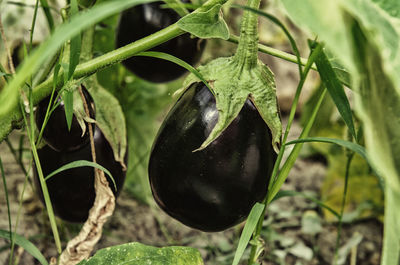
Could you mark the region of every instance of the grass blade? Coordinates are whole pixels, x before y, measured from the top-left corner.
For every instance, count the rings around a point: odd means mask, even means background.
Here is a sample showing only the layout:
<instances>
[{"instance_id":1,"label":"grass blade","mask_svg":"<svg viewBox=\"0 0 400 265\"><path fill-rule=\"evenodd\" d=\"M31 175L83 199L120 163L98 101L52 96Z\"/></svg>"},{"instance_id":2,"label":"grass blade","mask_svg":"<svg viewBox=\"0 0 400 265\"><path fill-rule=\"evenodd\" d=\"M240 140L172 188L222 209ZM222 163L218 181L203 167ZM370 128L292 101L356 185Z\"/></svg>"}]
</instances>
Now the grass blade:
<instances>
[{"instance_id":1,"label":"grass blade","mask_svg":"<svg viewBox=\"0 0 400 265\"><path fill-rule=\"evenodd\" d=\"M9 201L7 184L5 176L5 174L1 158L0 156L0 168L2 176L3 182L3 186L5 191L5 195L7 207L8 216L9 228L9 233L11 244L10 246L14 244L14 238L12 235L12 228L11 217L10 206ZM11 247L10 256L10 264L13 260L13 250Z\"/></svg>"},{"instance_id":2,"label":"grass blade","mask_svg":"<svg viewBox=\"0 0 400 265\"><path fill-rule=\"evenodd\" d=\"M20 235L13 233L12 234L12 235L15 239L16 244L17 244L23 248L30 254L34 257L43 265L48 265L48 263L42 254L33 243L32 243L27 239ZM0 228L0 237L3 238L10 240L10 233L9 231L1 230Z\"/></svg>"},{"instance_id":3,"label":"grass blade","mask_svg":"<svg viewBox=\"0 0 400 265\"><path fill-rule=\"evenodd\" d=\"M354 138L357 140L357 137L354 124L353 122L352 113L348 99L345 93L342 85L339 79L333 69L326 55L323 50L322 50L315 60L316 65L322 81L326 87L334 102L338 110Z\"/></svg>"},{"instance_id":4,"label":"grass blade","mask_svg":"<svg viewBox=\"0 0 400 265\"><path fill-rule=\"evenodd\" d=\"M346 148L358 154L368 161L368 157L366 151L364 147L356 143L341 139L330 138L326 137L308 137L310 138L299 139L291 141L286 143L286 145L297 144L295 143L315 142L320 142L336 144Z\"/></svg>"},{"instance_id":5,"label":"grass blade","mask_svg":"<svg viewBox=\"0 0 400 265\"><path fill-rule=\"evenodd\" d=\"M198 71L193 67L189 64L182 60L176 57L166 53L161 52L147 51L145 52L141 52L135 55L136 56L145 56L157 58L166 60L174 63L186 69L196 76L197 77L212 91L212 89L210 88L208 83Z\"/></svg>"},{"instance_id":6,"label":"grass blade","mask_svg":"<svg viewBox=\"0 0 400 265\"><path fill-rule=\"evenodd\" d=\"M54 20L51 14L49 5L47 1L48 0L40 0L42 8L44 12L47 21L51 33L54 29Z\"/></svg>"},{"instance_id":7,"label":"grass blade","mask_svg":"<svg viewBox=\"0 0 400 265\"><path fill-rule=\"evenodd\" d=\"M46 181L55 175L63 171L70 169L79 167L83 167L87 166L96 168L101 170L105 172L111 179L113 183L115 190L117 190L116 184L113 177L109 171L105 168L99 164L95 163L91 161L83 160L77 160L62 166L56 170L52 172L43 179Z\"/></svg>"},{"instance_id":8,"label":"grass blade","mask_svg":"<svg viewBox=\"0 0 400 265\"><path fill-rule=\"evenodd\" d=\"M348 149L358 154L366 160L369 165L371 165L369 156L368 156L366 151L364 147L356 143L348 141L341 139L330 138L324 137L308 137L310 138L299 139L288 142L286 145L301 143L310 142L319 142L330 143L338 145ZM384 192L385 186L385 181L383 177L379 174L372 168L374 175L378 178L380 186Z\"/></svg>"},{"instance_id":9,"label":"grass blade","mask_svg":"<svg viewBox=\"0 0 400 265\"><path fill-rule=\"evenodd\" d=\"M262 214L265 206L264 205L260 203L256 203L253 207L249 215L244 228L242 232L234 258L232 265L236 265L240 263L239 262L250 240L253 233L257 226L258 221Z\"/></svg>"},{"instance_id":10,"label":"grass blade","mask_svg":"<svg viewBox=\"0 0 400 265\"><path fill-rule=\"evenodd\" d=\"M74 105L73 96L73 91L68 89L63 92L62 94L62 99L64 103L65 117L67 122L68 130L70 131L72 123L73 115L73 103Z\"/></svg>"}]
</instances>

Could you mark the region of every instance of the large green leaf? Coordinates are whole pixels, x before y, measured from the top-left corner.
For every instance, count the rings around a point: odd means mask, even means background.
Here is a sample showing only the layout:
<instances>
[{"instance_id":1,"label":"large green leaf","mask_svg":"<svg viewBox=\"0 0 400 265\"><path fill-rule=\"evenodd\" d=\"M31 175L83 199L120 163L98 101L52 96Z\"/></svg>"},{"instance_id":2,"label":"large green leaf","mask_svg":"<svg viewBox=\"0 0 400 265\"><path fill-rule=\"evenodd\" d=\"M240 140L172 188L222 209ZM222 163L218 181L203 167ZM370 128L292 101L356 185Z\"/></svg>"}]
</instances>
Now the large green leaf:
<instances>
[{"instance_id":1,"label":"large green leaf","mask_svg":"<svg viewBox=\"0 0 400 265\"><path fill-rule=\"evenodd\" d=\"M344 19L340 4L341 0L330 1L328 0L323 1L317 0L304 0L300 1L296 0L281 0L290 17L296 24L313 33L318 35L318 39L324 41L327 47L336 55L341 59L344 66L350 70L354 69L352 62L351 44L346 35L346 26L344 22ZM340 51L339 56L337 53Z\"/></svg>"},{"instance_id":2,"label":"large green leaf","mask_svg":"<svg viewBox=\"0 0 400 265\"><path fill-rule=\"evenodd\" d=\"M99 250L92 258L82 261L77 265L120 265L124 264L145 265L200 265L204 264L198 250L187 247L176 247L174 246L170 247L158 248L141 244L135 242L111 247Z\"/></svg>"},{"instance_id":3,"label":"large green leaf","mask_svg":"<svg viewBox=\"0 0 400 265\"><path fill-rule=\"evenodd\" d=\"M348 0L326 1L306 0L302 1L290 0L283 0L284 5L292 19L317 35L349 71L352 76L353 87L357 89L355 105L356 110L364 125L365 136L367 153L373 166L380 175L384 176L387 184L388 192L392 192L394 198L400 195L400 146L400 74L400 7L399 0ZM398 253L400 249L399 238L400 219L391 217L395 213L400 213L400 205L392 202L396 200L387 200L385 207L385 229L394 233L385 233L385 241L382 264L398 264L398 257L390 255L390 253Z\"/></svg>"}]
</instances>

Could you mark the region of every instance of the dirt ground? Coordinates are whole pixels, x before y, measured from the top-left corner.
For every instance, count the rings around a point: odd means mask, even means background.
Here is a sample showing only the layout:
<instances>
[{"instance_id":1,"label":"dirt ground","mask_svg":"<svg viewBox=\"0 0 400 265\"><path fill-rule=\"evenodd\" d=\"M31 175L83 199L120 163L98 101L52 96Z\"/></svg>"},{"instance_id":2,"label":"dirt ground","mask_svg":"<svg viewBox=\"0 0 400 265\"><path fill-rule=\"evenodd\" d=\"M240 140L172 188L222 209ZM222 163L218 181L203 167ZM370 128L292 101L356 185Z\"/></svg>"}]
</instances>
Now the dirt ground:
<instances>
[{"instance_id":1,"label":"dirt ground","mask_svg":"<svg viewBox=\"0 0 400 265\"><path fill-rule=\"evenodd\" d=\"M154 246L181 245L190 246L199 249L206 264L210 265L231 264L243 224L223 232L215 233L204 233L188 228L168 216L158 208L141 204L123 190L117 201L117 205L114 214L105 227L102 239L97 245L97 249L119 244L135 241ZM306 199L297 196L282 198L271 204L265 219L265 226L262 233L265 247L261 260L263 265L282 264L304 265L313 264L332 264L336 242L337 233L336 224L324 221L321 210L318 205ZM368 219L348 224L344 224L340 243L341 249L338 255L343 259L339 264L351 264L374 265L379 264L380 256L382 232L382 224L374 219ZM42 205L28 184L23 200L18 228L18 233L30 239L47 258L57 255L46 213ZM320 190L326 169L326 165L320 161L309 159L298 159L282 189L287 190L293 190L310 193L318 198ZM4 165L10 201L12 224L17 219L19 197L23 188L24 180L24 175L4 142L0 146L0 155ZM70 224L58 220L63 245L79 231L80 225ZM8 216L3 185L0 186L0 229L8 230ZM18 264L40 264L21 248L17 248ZM0 264L8 264L8 241L0 238ZM11 138L15 142L18 138L19 132L14 132Z\"/></svg>"}]
</instances>

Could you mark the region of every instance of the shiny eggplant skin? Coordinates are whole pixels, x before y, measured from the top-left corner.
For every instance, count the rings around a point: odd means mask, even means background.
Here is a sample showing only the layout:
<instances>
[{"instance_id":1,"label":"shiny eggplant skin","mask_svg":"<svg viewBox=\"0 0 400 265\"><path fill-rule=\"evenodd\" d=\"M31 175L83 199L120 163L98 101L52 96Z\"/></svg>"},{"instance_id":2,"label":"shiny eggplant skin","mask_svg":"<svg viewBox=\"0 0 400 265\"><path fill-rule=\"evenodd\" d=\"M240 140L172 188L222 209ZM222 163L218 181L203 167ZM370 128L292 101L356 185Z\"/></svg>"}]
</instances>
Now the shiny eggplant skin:
<instances>
[{"instance_id":1,"label":"shiny eggplant skin","mask_svg":"<svg viewBox=\"0 0 400 265\"><path fill-rule=\"evenodd\" d=\"M57 151L72 151L77 150L88 143L89 141L88 127L87 127L85 132L82 136L82 130L75 116L73 116L70 130L68 130L68 126L66 121L64 105L63 101L59 98L59 104L57 107L52 113L45 127L43 134L43 140L52 148ZM40 130L44 121L48 105L50 100L50 96L41 101L37 106L36 113L36 123L39 131ZM95 112L93 100L85 88L84 87L82 90L89 108L90 116L94 119ZM87 122L86 126L88 126Z\"/></svg>"},{"instance_id":2,"label":"shiny eggplant skin","mask_svg":"<svg viewBox=\"0 0 400 265\"><path fill-rule=\"evenodd\" d=\"M178 21L180 17L176 12L170 9L159 7L164 2L154 2L135 6L132 8L124 11L121 15L117 31L116 44L118 48L154 33ZM135 56L123 61L124 66L136 75L145 80L156 83L168 82L176 79L183 75L187 70L171 62L165 60L149 57ZM150 50L168 53L179 58L192 65L196 64L199 61L206 42L196 38L191 38L189 34L184 34L151 49Z\"/></svg>"},{"instance_id":3,"label":"shiny eggplant skin","mask_svg":"<svg viewBox=\"0 0 400 265\"><path fill-rule=\"evenodd\" d=\"M205 140L219 119L214 96L203 83L196 83L191 86L181 97L169 113L161 127L152 148L149 164L149 179L153 195L159 206L171 216L188 226L204 231L219 231L224 230L243 221L247 216L255 203L263 200L266 194L269 180L276 158L276 154L272 147L270 130L261 117L252 102L248 99L237 117L219 137L203 150L194 152Z\"/></svg>"},{"instance_id":4,"label":"shiny eggplant skin","mask_svg":"<svg viewBox=\"0 0 400 265\"><path fill-rule=\"evenodd\" d=\"M79 167L60 172L47 180L47 185L50 197L55 214L64 220L71 222L83 222L87 219L89 210L93 205L95 197L94 182L94 167ZM109 170L115 181L117 190L115 190L113 183L106 173L105 175L114 194L117 197L123 186L125 178L126 172L122 167L120 163L115 161L112 149L100 130L96 126L94 137L97 163ZM54 150L48 146L38 149L38 155L42 168L44 177L60 167L71 162L78 160L85 160L92 161L91 150L90 144L87 144L80 149L70 152L59 152ZM35 188L43 203L44 201L42 191L35 164L33 169Z\"/></svg>"}]
</instances>

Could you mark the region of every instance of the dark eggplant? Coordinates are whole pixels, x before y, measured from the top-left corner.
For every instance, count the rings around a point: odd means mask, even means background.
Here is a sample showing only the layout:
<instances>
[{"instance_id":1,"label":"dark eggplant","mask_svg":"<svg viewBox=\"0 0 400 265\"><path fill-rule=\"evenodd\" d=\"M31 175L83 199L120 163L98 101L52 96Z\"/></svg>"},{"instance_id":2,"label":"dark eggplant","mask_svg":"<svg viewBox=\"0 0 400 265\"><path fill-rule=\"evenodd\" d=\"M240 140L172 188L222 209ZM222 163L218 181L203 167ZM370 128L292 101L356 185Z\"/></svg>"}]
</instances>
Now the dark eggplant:
<instances>
[{"instance_id":1,"label":"dark eggplant","mask_svg":"<svg viewBox=\"0 0 400 265\"><path fill-rule=\"evenodd\" d=\"M59 104L57 107L52 113L45 127L43 134L43 140L52 148L57 151L72 151L77 150L88 143L89 141L88 127L86 129L84 135L75 115L73 116L70 130L69 131L66 119L64 105L63 101L59 98ZM36 123L39 130L40 130L44 121L48 105L50 100L50 95L39 103L36 110ZM94 118L95 109L94 108L93 99L84 87L82 90L89 108L90 117ZM88 126L88 123L85 124Z\"/></svg>"},{"instance_id":2,"label":"dark eggplant","mask_svg":"<svg viewBox=\"0 0 400 265\"><path fill-rule=\"evenodd\" d=\"M118 48L154 33L178 21L180 17L174 10L160 7L163 2L154 2L135 6L132 8L124 11L121 15L117 31L116 44ZM147 57L138 56L129 58L123 62L124 66L136 75L145 80L156 83L168 82L176 79L183 75L187 70L171 62L165 60ZM199 60L206 43L197 38L193 38L188 34L184 34L155 47L150 50L168 53L179 58L192 65L196 64Z\"/></svg>"},{"instance_id":3,"label":"dark eggplant","mask_svg":"<svg viewBox=\"0 0 400 265\"><path fill-rule=\"evenodd\" d=\"M79 167L60 172L46 181L50 197L55 214L64 220L71 222L83 222L87 219L89 210L93 205L95 197L94 180L94 167ZM106 177L115 196L117 197L122 188L125 178L126 173L119 162L115 161L112 149L100 130L96 126L94 137L97 163L109 170L115 181L117 190L115 190L113 183L106 173ZM90 144L87 144L80 149L70 152L58 152L47 146L37 150L44 177L60 167L71 162L78 160L85 160L92 161L91 150ZM39 194L40 198L44 202L42 191L35 165L34 166L34 181L36 190Z\"/></svg>"},{"instance_id":4,"label":"dark eggplant","mask_svg":"<svg viewBox=\"0 0 400 265\"><path fill-rule=\"evenodd\" d=\"M252 102L248 99L239 114L222 134L207 147L200 151L192 152L201 146L212 130L216 123L219 116L214 97L207 87L202 83L195 83L188 88L173 107L162 124L152 148L149 164L149 179L153 195L159 206L171 216L188 226L204 231L220 231L242 222L248 215L253 205L257 202L262 201L266 194L271 173L277 156L272 146L270 130L261 117Z\"/></svg>"}]
</instances>

